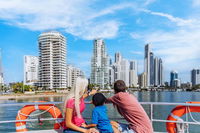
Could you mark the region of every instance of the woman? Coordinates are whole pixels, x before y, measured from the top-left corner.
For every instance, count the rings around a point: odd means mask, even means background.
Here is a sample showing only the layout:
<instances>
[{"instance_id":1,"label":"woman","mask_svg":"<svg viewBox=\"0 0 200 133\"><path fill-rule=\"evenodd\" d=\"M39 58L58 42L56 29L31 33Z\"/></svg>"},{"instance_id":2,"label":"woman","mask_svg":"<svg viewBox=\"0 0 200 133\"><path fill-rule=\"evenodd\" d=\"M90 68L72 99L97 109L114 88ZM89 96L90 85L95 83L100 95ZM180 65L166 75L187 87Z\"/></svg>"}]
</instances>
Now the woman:
<instances>
[{"instance_id":1,"label":"woman","mask_svg":"<svg viewBox=\"0 0 200 133\"><path fill-rule=\"evenodd\" d=\"M92 95L96 93L96 90L94 90L89 93L85 93L86 89L88 85L88 80L83 78L78 77L75 82L75 84L71 90L68 94L66 98L64 106L65 118L65 127L64 133L76 133L80 132L85 133L89 133L93 132L94 133L99 132L94 129L95 128L89 129L87 129L83 127L80 126L85 125L85 121L82 116L81 114L84 110L85 109L85 105L84 100L87 96Z\"/></svg>"}]
</instances>

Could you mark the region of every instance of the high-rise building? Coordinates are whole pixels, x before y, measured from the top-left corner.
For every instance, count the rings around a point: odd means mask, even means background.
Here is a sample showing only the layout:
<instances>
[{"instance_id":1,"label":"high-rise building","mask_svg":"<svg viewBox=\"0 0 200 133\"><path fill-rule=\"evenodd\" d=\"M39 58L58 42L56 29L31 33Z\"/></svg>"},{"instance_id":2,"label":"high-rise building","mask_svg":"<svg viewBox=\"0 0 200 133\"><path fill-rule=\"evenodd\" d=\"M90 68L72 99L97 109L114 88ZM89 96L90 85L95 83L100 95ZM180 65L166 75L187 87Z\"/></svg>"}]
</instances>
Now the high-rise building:
<instances>
[{"instance_id":1,"label":"high-rise building","mask_svg":"<svg viewBox=\"0 0 200 133\"><path fill-rule=\"evenodd\" d=\"M138 82L137 67L137 61L136 60L133 60L131 61L130 62L129 78L129 83L130 87L137 87L138 86Z\"/></svg>"},{"instance_id":2,"label":"high-rise building","mask_svg":"<svg viewBox=\"0 0 200 133\"><path fill-rule=\"evenodd\" d=\"M113 66L109 66L108 70L109 68L109 84L110 86L113 85L114 81L114 70Z\"/></svg>"},{"instance_id":3,"label":"high-rise building","mask_svg":"<svg viewBox=\"0 0 200 133\"><path fill-rule=\"evenodd\" d=\"M1 48L0 51L0 89L4 83L3 71L2 66L2 61Z\"/></svg>"},{"instance_id":4,"label":"high-rise building","mask_svg":"<svg viewBox=\"0 0 200 133\"><path fill-rule=\"evenodd\" d=\"M53 31L54 32L48 32L42 33L39 37L38 41L39 45L39 86L45 89L51 89L62 88L66 88L66 39L61 33Z\"/></svg>"},{"instance_id":5,"label":"high-rise building","mask_svg":"<svg viewBox=\"0 0 200 133\"><path fill-rule=\"evenodd\" d=\"M178 79L178 72L174 71L171 71L170 76L170 86L172 87L176 86L174 84L174 80L177 79Z\"/></svg>"},{"instance_id":6,"label":"high-rise building","mask_svg":"<svg viewBox=\"0 0 200 133\"><path fill-rule=\"evenodd\" d=\"M164 77L163 73L164 75L163 71L163 63L161 58L159 59L158 70L158 84L161 86L165 85L164 84L164 78L163 80Z\"/></svg>"},{"instance_id":7,"label":"high-rise building","mask_svg":"<svg viewBox=\"0 0 200 133\"><path fill-rule=\"evenodd\" d=\"M120 53L118 52L116 53L115 54L115 64L117 62L121 62L122 57Z\"/></svg>"},{"instance_id":8,"label":"high-rise building","mask_svg":"<svg viewBox=\"0 0 200 133\"><path fill-rule=\"evenodd\" d=\"M93 43L94 48L93 49L93 53L91 61L91 71L90 82L93 84L99 85L101 87L99 88L104 88L108 87L109 83L109 71L108 67L109 65L108 56L106 52L105 44L104 40L100 39L95 39Z\"/></svg>"},{"instance_id":9,"label":"high-rise building","mask_svg":"<svg viewBox=\"0 0 200 133\"><path fill-rule=\"evenodd\" d=\"M154 56L153 52L150 52L150 86L154 86L155 83L154 79L155 81L155 76L154 78L155 74L155 72L154 69L155 69L154 66L155 68L154 63L155 59L154 61Z\"/></svg>"},{"instance_id":10,"label":"high-rise building","mask_svg":"<svg viewBox=\"0 0 200 133\"><path fill-rule=\"evenodd\" d=\"M154 86L158 86L158 70L159 72L158 67L159 67L158 58L156 56L154 59Z\"/></svg>"},{"instance_id":11,"label":"high-rise building","mask_svg":"<svg viewBox=\"0 0 200 133\"><path fill-rule=\"evenodd\" d=\"M37 85L38 81L38 73L39 61L37 56L33 56L27 55L28 56L24 56L24 84L27 85Z\"/></svg>"},{"instance_id":12,"label":"high-rise building","mask_svg":"<svg viewBox=\"0 0 200 133\"><path fill-rule=\"evenodd\" d=\"M151 72L150 67L150 55L151 51L150 48L150 44L146 44L148 45L145 45L145 51L144 66L144 72L145 72L147 77L146 78L146 82L148 83L146 83L149 88L150 84L150 70Z\"/></svg>"},{"instance_id":13,"label":"high-rise building","mask_svg":"<svg viewBox=\"0 0 200 133\"><path fill-rule=\"evenodd\" d=\"M66 69L67 69L66 73L67 81L67 87L72 87L72 75L73 69L74 67L70 65L67 65Z\"/></svg>"},{"instance_id":14,"label":"high-rise building","mask_svg":"<svg viewBox=\"0 0 200 133\"><path fill-rule=\"evenodd\" d=\"M172 87L176 88L180 88L181 87L181 83L180 79L174 79L172 83Z\"/></svg>"},{"instance_id":15,"label":"high-rise building","mask_svg":"<svg viewBox=\"0 0 200 133\"><path fill-rule=\"evenodd\" d=\"M82 69L80 69L70 65L68 65L67 68L67 87L73 87L76 79L79 77L84 77L84 72L80 70Z\"/></svg>"},{"instance_id":16,"label":"high-rise building","mask_svg":"<svg viewBox=\"0 0 200 133\"><path fill-rule=\"evenodd\" d=\"M146 88L147 86L146 82L147 83L146 81L146 77L147 77L145 72L144 72L138 76L138 81L140 88Z\"/></svg>"},{"instance_id":17,"label":"high-rise building","mask_svg":"<svg viewBox=\"0 0 200 133\"><path fill-rule=\"evenodd\" d=\"M121 80L123 80L128 87L129 85L129 70L130 66L129 61L123 58L122 57L120 53L115 53L115 62L113 66L114 70L114 81Z\"/></svg>"},{"instance_id":18,"label":"high-rise building","mask_svg":"<svg viewBox=\"0 0 200 133\"><path fill-rule=\"evenodd\" d=\"M194 86L200 84L200 69L193 69L191 72L191 78L192 86Z\"/></svg>"},{"instance_id":19,"label":"high-rise building","mask_svg":"<svg viewBox=\"0 0 200 133\"><path fill-rule=\"evenodd\" d=\"M146 44L148 45L145 45L145 50L144 67L144 72L145 72L147 77L146 78L147 84L146 82L147 87L148 87L159 86L157 87L164 85L163 78L163 65L162 60L161 58L155 57L154 53L151 51L150 46L151 48L150 44Z\"/></svg>"},{"instance_id":20,"label":"high-rise building","mask_svg":"<svg viewBox=\"0 0 200 133\"><path fill-rule=\"evenodd\" d=\"M120 72L120 80L123 80L125 82L126 86L130 87L129 86L129 71L130 65L128 60L124 59L122 59L120 63L120 69L121 67Z\"/></svg>"}]
</instances>

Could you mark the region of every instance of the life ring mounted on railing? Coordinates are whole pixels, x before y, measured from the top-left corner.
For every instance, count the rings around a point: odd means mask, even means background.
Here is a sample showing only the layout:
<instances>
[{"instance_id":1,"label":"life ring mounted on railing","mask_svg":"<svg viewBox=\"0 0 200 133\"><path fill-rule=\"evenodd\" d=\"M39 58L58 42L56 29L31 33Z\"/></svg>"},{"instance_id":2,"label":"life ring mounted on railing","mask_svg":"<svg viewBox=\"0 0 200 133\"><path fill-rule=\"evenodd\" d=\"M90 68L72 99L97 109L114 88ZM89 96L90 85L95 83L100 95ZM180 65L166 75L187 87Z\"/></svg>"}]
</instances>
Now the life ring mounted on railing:
<instances>
[{"instance_id":1,"label":"life ring mounted on railing","mask_svg":"<svg viewBox=\"0 0 200 133\"><path fill-rule=\"evenodd\" d=\"M182 122L183 120L181 118L183 115L191 112L200 112L200 107L198 106L187 106L179 105L181 106L177 106L170 112L172 113L168 116L167 120L174 121L178 121ZM177 129L181 127L177 127L177 124L174 122L167 122L166 124L166 128L169 133L178 133ZM187 103L196 104L200 104L200 102L185 102ZM184 128L183 126L180 128ZM180 129L178 130L182 130L184 129Z\"/></svg>"},{"instance_id":2,"label":"life ring mounted on railing","mask_svg":"<svg viewBox=\"0 0 200 133\"><path fill-rule=\"evenodd\" d=\"M25 120L30 116L37 116L46 112L49 112L53 118L63 118L61 111L53 104L45 104L39 105L35 104L37 105L26 105L21 109L18 111L17 117L16 115L16 120L20 120L18 121L20 122L16 122L16 132L24 132L29 130L26 127L26 121L20 121L21 120ZM63 125L63 120L56 120L56 123L54 125L54 129L61 129ZM39 114L31 115L30 114L35 111L37 110L43 110L43 112ZM36 101L39 102L46 102L44 101Z\"/></svg>"}]
</instances>

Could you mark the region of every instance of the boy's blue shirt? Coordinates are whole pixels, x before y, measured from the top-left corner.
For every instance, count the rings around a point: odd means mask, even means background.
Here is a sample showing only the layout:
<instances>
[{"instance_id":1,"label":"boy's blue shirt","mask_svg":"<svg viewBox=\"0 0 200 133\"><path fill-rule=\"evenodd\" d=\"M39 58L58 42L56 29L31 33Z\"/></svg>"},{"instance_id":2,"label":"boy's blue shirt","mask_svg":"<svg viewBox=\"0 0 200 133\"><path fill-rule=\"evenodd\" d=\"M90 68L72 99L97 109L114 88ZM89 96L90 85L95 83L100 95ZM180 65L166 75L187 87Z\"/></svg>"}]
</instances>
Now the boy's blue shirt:
<instances>
[{"instance_id":1,"label":"boy's blue shirt","mask_svg":"<svg viewBox=\"0 0 200 133\"><path fill-rule=\"evenodd\" d=\"M102 105L103 106L97 106L93 109L92 116L92 124L97 124L97 128L99 129L101 133L113 133L113 131L112 127L110 123L110 121L107 115L107 111L106 106Z\"/></svg>"}]
</instances>

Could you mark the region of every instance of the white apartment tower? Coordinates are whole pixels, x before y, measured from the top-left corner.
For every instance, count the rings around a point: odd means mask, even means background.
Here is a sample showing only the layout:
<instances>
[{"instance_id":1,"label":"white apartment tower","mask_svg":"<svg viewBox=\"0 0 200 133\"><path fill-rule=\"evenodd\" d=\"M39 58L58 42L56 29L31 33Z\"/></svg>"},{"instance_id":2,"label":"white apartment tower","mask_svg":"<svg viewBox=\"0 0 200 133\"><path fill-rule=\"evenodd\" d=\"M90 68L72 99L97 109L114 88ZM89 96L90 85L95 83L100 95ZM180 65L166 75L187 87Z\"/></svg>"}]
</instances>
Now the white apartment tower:
<instances>
[{"instance_id":1,"label":"white apartment tower","mask_svg":"<svg viewBox=\"0 0 200 133\"><path fill-rule=\"evenodd\" d=\"M24 84L27 85L36 85L38 82L38 73L39 61L37 56L33 56L28 55L24 56Z\"/></svg>"},{"instance_id":2,"label":"white apartment tower","mask_svg":"<svg viewBox=\"0 0 200 133\"><path fill-rule=\"evenodd\" d=\"M39 45L39 84L41 88L47 89L66 88L67 84L66 86L66 39L61 33L53 31L54 32L48 32L42 33L39 37L38 41Z\"/></svg>"},{"instance_id":3,"label":"white apartment tower","mask_svg":"<svg viewBox=\"0 0 200 133\"><path fill-rule=\"evenodd\" d=\"M90 80L91 84L94 84L100 86L100 88L106 88L109 84L109 76L108 63L109 65L108 60L108 56L106 52L105 44L104 40L100 39L95 39L93 43L93 54L91 60L91 73Z\"/></svg>"}]
</instances>

